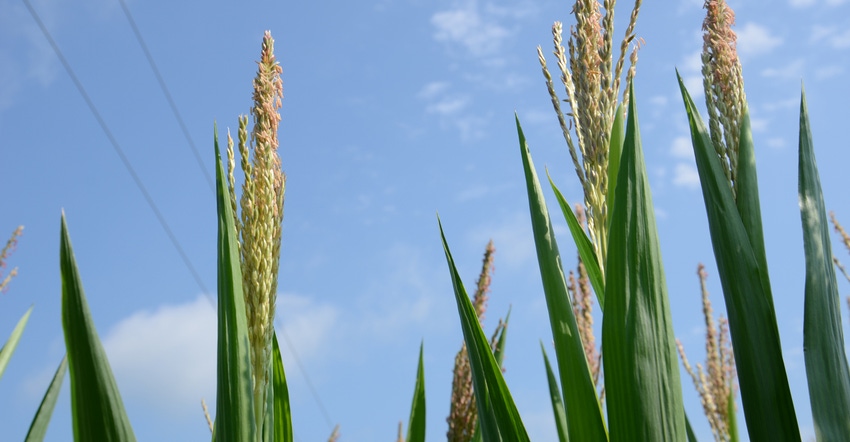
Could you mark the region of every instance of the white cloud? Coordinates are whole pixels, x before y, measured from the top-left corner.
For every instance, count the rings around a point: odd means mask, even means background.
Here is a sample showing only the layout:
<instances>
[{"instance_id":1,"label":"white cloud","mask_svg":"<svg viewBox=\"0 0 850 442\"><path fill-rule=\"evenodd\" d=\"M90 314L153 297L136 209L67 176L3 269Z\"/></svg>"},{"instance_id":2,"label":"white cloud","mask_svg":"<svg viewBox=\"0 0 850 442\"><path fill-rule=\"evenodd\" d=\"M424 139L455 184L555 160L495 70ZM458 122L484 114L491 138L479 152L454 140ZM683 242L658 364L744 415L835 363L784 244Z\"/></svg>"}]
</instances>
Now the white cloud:
<instances>
[{"instance_id":1,"label":"white cloud","mask_svg":"<svg viewBox=\"0 0 850 442\"><path fill-rule=\"evenodd\" d=\"M850 30L846 29L840 31L839 29L833 26L814 25L808 41L813 44L824 44L836 49L845 49L850 47Z\"/></svg>"},{"instance_id":2,"label":"white cloud","mask_svg":"<svg viewBox=\"0 0 850 442\"><path fill-rule=\"evenodd\" d=\"M844 72L844 68L837 66L828 66L817 69L815 72L815 78L819 80L827 79L832 78L841 74Z\"/></svg>"},{"instance_id":3,"label":"white cloud","mask_svg":"<svg viewBox=\"0 0 850 442\"><path fill-rule=\"evenodd\" d=\"M517 213L495 224L489 224L475 227L469 235L470 240L475 244L484 244L492 238L498 251L499 261L510 267L519 267L532 260L535 254L533 235L527 213Z\"/></svg>"},{"instance_id":4,"label":"white cloud","mask_svg":"<svg viewBox=\"0 0 850 442\"><path fill-rule=\"evenodd\" d=\"M211 300L199 295L194 301L173 305L162 305L153 311L142 310L121 321L106 334L103 342L113 371L124 395L136 397L167 414L195 415L200 399L204 398L211 407L215 402L217 326L216 310ZM314 357L325 348L329 329L339 313L331 305L317 305L306 297L294 295L280 295L277 309L286 325L286 333L294 342L302 359ZM282 358L291 361L292 355L285 343L281 342Z\"/></svg>"},{"instance_id":5,"label":"white cloud","mask_svg":"<svg viewBox=\"0 0 850 442\"><path fill-rule=\"evenodd\" d=\"M704 90L703 79L701 75L690 75L683 78L684 83L688 92L691 96L694 101L696 101L704 96Z\"/></svg>"},{"instance_id":6,"label":"white cloud","mask_svg":"<svg viewBox=\"0 0 850 442\"><path fill-rule=\"evenodd\" d=\"M743 57L769 53L775 48L782 43L782 39L773 35L771 31L767 28L752 22L750 22L744 25L742 29L736 31L738 39L737 42L737 48L739 53Z\"/></svg>"},{"instance_id":7,"label":"white cloud","mask_svg":"<svg viewBox=\"0 0 850 442\"><path fill-rule=\"evenodd\" d=\"M431 18L432 25L436 28L434 38L438 41L462 46L472 55L476 57L490 56L500 51L504 42L510 37L511 33L508 29L499 24L497 17L505 15L505 9L486 8L483 14L476 1L468 1L463 5L456 8L435 13Z\"/></svg>"},{"instance_id":8,"label":"white cloud","mask_svg":"<svg viewBox=\"0 0 850 442\"><path fill-rule=\"evenodd\" d=\"M673 184L679 187L691 188L692 189L698 188L700 184L698 172L693 165L685 163L678 163L674 169Z\"/></svg>"},{"instance_id":9,"label":"white cloud","mask_svg":"<svg viewBox=\"0 0 850 442\"><path fill-rule=\"evenodd\" d=\"M427 84L423 87L417 95L420 98L427 100L435 99L449 88L449 83L445 82L439 82L435 81Z\"/></svg>"},{"instance_id":10,"label":"white cloud","mask_svg":"<svg viewBox=\"0 0 850 442\"><path fill-rule=\"evenodd\" d=\"M786 79L784 80L792 79L799 80L803 75L804 62L802 59L798 59L783 66L778 68L767 68L761 71L761 75L765 77L771 78Z\"/></svg>"},{"instance_id":11,"label":"white cloud","mask_svg":"<svg viewBox=\"0 0 850 442\"><path fill-rule=\"evenodd\" d=\"M674 139L671 148L670 152L674 157L682 159L691 159L695 157L693 151L690 137L681 136Z\"/></svg>"},{"instance_id":12,"label":"white cloud","mask_svg":"<svg viewBox=\"0 0 850 442\"><path fill-rule=\"evenodd\" d=\"M816 0L789 0L789 3L792 7L801 8L807 7L811 6L815 4Z\"/></svg>"},{"instance_id":13,"label":"white cloud","mask_svg":"<svg viewBox=\"0 0 850 442\"><path fill-rule=\"evenodd\" d=\"M194 301L184 304L160 306L156 311L140 311L123 320L110 330L103 341L112 367L123 394L138 396L167 413L194 413L201 398L205 398L209 402L215 398L216 356L216 313L211 301L200 295Z\"/></svg>"},{"instance_id":14,"label":"white cloud","mask_svg":"<svg viewBox=\"0 0 850 442\"><path fill-rule=\"evenodd\" d=\"M784 139L779 137L773 137L775 138L770 138L766 140L766 145L769 147L776 149L780 149L785 147L786 143Z\"/></svg>"},{"instance_id":15,"label":"white cloud","mask_svg":"<svg viewBox=\"0 0 850 442\"><path fill-rule=\"evenodd\" d=\"M469 100L467 97L453 96L446 97L438 101L427 106L426 111L430 113L434 113L443 116L447 116L454 115L463 110L467 107Z\"/></svg>"},{"instance_id":16,"label":"white cloud","mask_svg":"<svg viewBox=\"0 0 850 442\"><path fill-rule=\"evenodd\" d=\"M754 132L762 132L766 130L768 125L768 120L763 118L751 118L751 130Z\"/></svg>"}]
</instances>

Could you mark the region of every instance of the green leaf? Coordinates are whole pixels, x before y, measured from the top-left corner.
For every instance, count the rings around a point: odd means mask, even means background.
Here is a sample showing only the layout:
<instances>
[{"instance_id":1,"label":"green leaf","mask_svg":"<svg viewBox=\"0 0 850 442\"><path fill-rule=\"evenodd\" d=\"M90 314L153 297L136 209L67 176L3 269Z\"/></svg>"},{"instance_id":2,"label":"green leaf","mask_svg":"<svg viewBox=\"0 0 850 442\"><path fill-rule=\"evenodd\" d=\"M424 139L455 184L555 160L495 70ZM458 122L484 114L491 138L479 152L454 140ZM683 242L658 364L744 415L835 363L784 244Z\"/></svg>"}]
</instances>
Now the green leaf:
<instances>
[{"instance_id":1,"label":"green leaf","mask_svg":"<svg viewBox=\"0 0 850 442\"><path fill-rule=\"evenodd\" d=\"M1 378L19 342L21 337L32 311L33 307L30 307L21 318L16 325L7 341L0 350L0 376Z\"/></svg>"},{"instance_id":2,"label":"green leaf","mask_svg":"<svg viewBox=\"0 0 850 442\"><path fill-rule=\"evenodd\" d=\"M565 218L581 259L584 264L590 281L602 311L604 311L605 293L605 288L604 277L598 262L598 258L595 252L592 244L586 233L577 219L571 207L547 173L547 177L554 192L557 200Z\"/></svg>"},{"instance_id":3,"label":"green leaf","mask_svg":"<svg viewBox=\"0 0 850 442\"><path fill-rule=\"evenodd\" d=\"M544 345L541 340L541 348L543 355L551 401L558 434L558 440L561 442L569 442L569 437L567 427L567 420L564 405L556 378L551 367Z\"/></svg>"},{"instance_id":4,"label":"green leaf","mask_svg":"<svg viewBox=\"0 0 850 442\"><path fill-rule=\"evenodd\" d=\"M215 138L217 206L218 226L217 258L218 262L218 305L217 396L215 430L216 439L222 441L254 441L257 436L253 403L251 363L249 358L250 346L248 338L246 317L236 231L216 133Z\"/></svg>"},{"instance_id":5,"label":"green leaf","mask_svg":"<svg viewBox=\"0 0 850 442\"><path fill-rule=\"evenodd\" d=\"M611 216L607 262L606 293L607 302L602 323L602 334L607 411L612 441L683 441L687 438L675 340L652 200L641 145L633 86L630 90L629 111L614 206Z\"/></svg>"},{"instance_id":6,"label":"green leaf","mask_svg":"<svg viewBox=\"0 0 850 442\"><path fill-rule=\"evenodd\" d=\"M424 442L426 433L426 406L425 389L424 366L423 358L424 356L424 342L420 347L419 359L414 392L408 426L406 442Z\"/></svg>"},{"instance_id":7,"label":"green leaf","mask_svg":"<svg viewBox=\"0 0 850 442\"><path fill-rule=\"evenodd\" d=\"M465 341L467 348L472 376L473 386L483 440L490 442L506 441L515 442L528 442L529 439L514 402L506 385L499 365L496 360L456 268L438 218L441 237L452 281Z\"/></svg>"},{"instance_id":8,"label":"green leaf","mask_svg":"<svg viewBox=\"0 0 850 442\"><path fill-rule=\"evenodd\" d=\"M698 442L698 441L694 432L692 428L688 417L686 413L685 415L685 421L687 437L688 442Z\"/></svg>"},{"instance_id":9,"label":"green leaf","mask_svg":"<svg viewBox=\"0 0 850 442\"><path fill-rule=\"evenodd\" d=\"M85 296L67 228L64 212L61 218L60 263L62 287L62 318L70 377L73 429L75 441L92 441L115 442L136 440L105 353L95 328Z\"/></svg>"},{"instance_id":10,"label":"green leaf","mask_svg":"<svg viewBox=\"0 0 850 442\"><path fill-rule=\"evenodd\" d=\"M608 438L602 411L591 375L569 297L561 259L542 191L518 117L515 117L527 187L531 220L537 254L555 347L555 351L566 410L570 440L579 441L607 441Z\"/></svg>"},{"instance_id":11,"label":"green leaf","mask_svg":"<svg viewBox=\"0 0 850 442\"><path fill-rule=\"evenodd\" d=\"M713 248L719 272L727 310L743 406L750 440L799 441L800 436L783 360L777 324L770 293L764 285L768 279L762 268L736 204L706 128L680 76L679 83L689 120L691 135L707 213Z\"/></svg>"},{"instance_id":12,"label":"green leaf","mask_svg":"<svg viewBox=\"0 0 850 442\"><path fill-rule=\"evenodd\" d=\"M609 146L608 159L608 186L607 195L608 223L609 227L611 218L610 214L613 210L615 198L615 193L621 156L624 140L624 123L623 119L624 111L622 101L617 107L615 114L615 118L612 127Z\"/></svg>"},{"instance_id":13,"label":"green leaf","mask_svg":"<svg viewBox=\"0 0 850 442\"><path fill-rule=\"evenodd\" d=\"M735 407L735 394L734 390L730 390L729 395L727 399L727 417L728 415L727 430L730 437L729 442L738 442L739 440L737 424L737 415Z\"/></svg>"},{"instance_id":14,"label":"green leaf","mask_svg":"<svg viewBox=\"0 0 850 442\"><path fill-rule=\"evenodd\" d=\"M493 349L494 357L498 365L501 367L503 366L505 344L506 340L506 335L510 317L511 313L511 307L505 316L503 327L499 331L498 335L496 338L496 345Z\"/></svg>"},{"instance_id":15,"label":"green leaf","mask_svg":"<svg viewBox=\"0 0 850 442\"><path fill-rule=\"evenodd\" d=\"M838 290L829 235L829 228L813 145L804 90L801 97L799 146L799 201L801 212L806 265L804 327L805 362L815 431L818 440L850 440L850 373L844 348L844 340L840 309L840 298Z\"/></svg>"},{"instance_id":16,"label":"green leaf","mask_svg":"<svg viewBox=\"0 0 850 442\"><path fill-rule=\"evenodd\" d=\"M24 442L39 442L43 441L54 409L57 401L68 365L67 361L67 357L63 357L45 394L31 424Z\"/></svg>"},{"instance_id":17,"label":"green leaf","mask_svg":"<svg viewBox=\"0 0 850 442\"><path fill-rule=\"evenodd\" d=\"M273 375L274 425L274 440L277 442L292 442L294 439L291 417L291 412L288 391L288 387L276 333L273 333Z\"/></svg>"},{"instance_id":18,"label":"green leaf","mask_svg":"<svg viewBox=\"0 0 850 442\"><path fill-rule=\"evenodd\" d=\"M745 107L740 124L738 161L737 172L737 186L736 206L759 267L762 271L760 273L763 288L770 303L770 309L774 310L768 271L759 198L754 144L752 138L750 120L748 111Z\"/></svg>"}]
</instances>

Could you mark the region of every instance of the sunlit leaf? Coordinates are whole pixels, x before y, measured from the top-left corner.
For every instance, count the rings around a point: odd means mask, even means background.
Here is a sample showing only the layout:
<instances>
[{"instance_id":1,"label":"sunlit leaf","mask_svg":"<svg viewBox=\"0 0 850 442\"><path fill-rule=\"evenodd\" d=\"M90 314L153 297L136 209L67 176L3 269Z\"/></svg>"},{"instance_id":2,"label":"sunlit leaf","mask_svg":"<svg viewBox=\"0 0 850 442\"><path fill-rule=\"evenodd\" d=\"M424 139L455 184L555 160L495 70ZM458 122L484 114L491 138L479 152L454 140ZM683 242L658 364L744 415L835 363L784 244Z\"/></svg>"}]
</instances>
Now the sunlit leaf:
<instances>
[{"instance_id":1,"label":"sunlit leaf","mask_svg":"<svg viewBox=\"0 0 850 442\"><path fill-rule=\"evenodd\" d=\"M848 369L840 311L841 307L829 235L829 228L812 140L804 91L801 100L799 142L799 201L801 213L806 264L804 325L804 342L806 371L815 432L819 441L850 440L850 373Z\"/></svg>"}]
</instances>

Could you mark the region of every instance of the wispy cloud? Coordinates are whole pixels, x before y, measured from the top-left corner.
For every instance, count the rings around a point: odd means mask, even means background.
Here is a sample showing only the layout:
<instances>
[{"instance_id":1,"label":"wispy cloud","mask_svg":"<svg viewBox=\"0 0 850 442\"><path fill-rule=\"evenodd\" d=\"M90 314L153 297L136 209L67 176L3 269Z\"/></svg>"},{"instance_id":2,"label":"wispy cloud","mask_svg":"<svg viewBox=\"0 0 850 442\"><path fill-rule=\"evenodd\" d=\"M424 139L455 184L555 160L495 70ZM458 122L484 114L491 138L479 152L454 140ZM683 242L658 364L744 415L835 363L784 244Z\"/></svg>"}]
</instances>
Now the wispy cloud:
<instances>
[{"instance_id":1,"label":"wispy cloud","mask_svg":"<svg viewBox=\"0 0 850 442\"><path fill-rule=\"evenodd\" d=\"M677 163L674 169L673 180L673 184L678 187L682 187L692 189L698 188L700 184L698 173L694 165L686 163Z\"/></svg>"},{"instance_id":2,"label":"wispy cloud","mask_svg":"<svg viewBox=\"0 0 850 442\"><path fill-rule=\"evenodd\" d=\"M782 39L774 35L771 30L764 26L752 22L748 22L741 28L736 30L738 38L738 43L737 48L742 57L749 57L769 53L782 43Z\"/></svg>"},{"instance_id":3,"label":"wispy cloud","mask_svg":"<svg viewBox=\"0 0 850 442\"><path fill-rule=\"evenodd\" d=\"M802 59L797 59L780 67L770 68L766 68L760 72L763 77L783 79L784 80L797 80L802 78L805 64Z\"/></svg>"},{"instance_id":4,"label":"wispy cloud","mask_svg":"<svg viewBox=\"0 0 850 442\"><path fill-rule=\"evenodd\" d=\"M812 44L819 45L825 45L834 49L845 49L850 48L850 29L840 29L832 26L814 25L809 39Z\"/></svg>"},{"instance_id":5,"label":"wispy cloud","mask_svg":"<svg viewBox=\"0 0 850 442\"><path fill-rule=\"evenodd\" d=\"M482 6L475 0L468 0L450 9L437 12L431 16L431 22L435 29L434 37L437 41L461 48L469 55L479 58L484 57L491 57L502 51L504 45L515 32L507 27L503 22L514 21L530 14L534 7L524 3L514 7L504 7L486 3Z\"/></svg>"},{"instance_id":6,"label":"wispy cloud","mask_svg":"<svg viewBox=\"0 0 850 442\"><path fill-rule=\"evenodd\" d=\"M690 137L681 136L674 139L670 150L671 155L677 158L684 159L693 159L694 155L693 151Z\"/></svg>"},{"instance_id":7,"label":"wispy cloud","mask_svg":"<svg viewBox=\"0 0 850 442\"><path fill-rule=\"evenodd\" d=\"M478 139L485 136L488 119L484 115L470 112L472 100L468 94L454 92L448 82L429 82L417 94L418 98L426 101L425 112L438 116L443 127L450 127L459 131L462 140L466 141Z\"/></svg>"},{"instance_id":8,"label":"wispy cloud","mask_svg":"<svg viewBox=\"0 0 850 442\"><path fill-rule=\"evenodd\" d=\"M142 310L121 321L106 334L103 341L112 368L124 395L135 397L166 414L196 415L201 397L209 404L215 403L217 321L215 308L210 300L200 295L195 300L181 304L162 305L155 310ZM280 295L278 299L278 310L286 324L286 331L297 347L301 359L313 358L326 349L330 329L339 313L334 306L317 304L309 298L296 295ZM291 350L281 341L281 350L285 363L293 360Z\"/></svg>"}]
</instances>

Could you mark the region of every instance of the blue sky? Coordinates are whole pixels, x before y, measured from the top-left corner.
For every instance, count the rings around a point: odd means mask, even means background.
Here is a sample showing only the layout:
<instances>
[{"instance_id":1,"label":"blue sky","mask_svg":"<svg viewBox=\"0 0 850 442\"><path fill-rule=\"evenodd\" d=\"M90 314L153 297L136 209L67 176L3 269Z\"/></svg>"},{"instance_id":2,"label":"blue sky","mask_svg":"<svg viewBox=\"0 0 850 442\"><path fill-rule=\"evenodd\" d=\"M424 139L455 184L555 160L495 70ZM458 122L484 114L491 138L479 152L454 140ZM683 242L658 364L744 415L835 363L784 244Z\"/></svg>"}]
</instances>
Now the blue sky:
<instances>
[{"instance_id":1,"label":"blue sky","mask_svg":"<svg viewBox=\"0 0 850 442\"><path fill-rule=\"evenodd\" d=\"M497 248L487 330L512 306L504 374L533 440L554 440L555 432L538 342L551 340L531 235L523 177L513 118L518 113L540 172L545 165L571 202L582 196L537 64L536 45L551 53L550 27L555 20L572 23L566 1L376 0L365 2L128 2L209 173L213 173L213 122L222 136L250 106L251 87L264 29L271 29L283 69L284 95L280 135L283 166L288 176L278 301L278 328L287 334L299 358L282 342L291 394L295 434L298 441L324 440L337 422L346 441L394 440L398 422L408 418L419 344L424 338L429 441L444 439L454 354L460 347L461 333L434 213L439 212L456 260L468 286L474 283L488 238ZM205 290L192 276L21 1L0 0L0 165L5 186L0 222L3 239L20 223L26 230L10 263L21 271L0 301L0 336L3 340L30 304L36 306L19 348L0 383L0 424L11 441L21 439L63 351L58 256L60 212L64 207L86 293L139 440L204 440L209 436L200 406L201 397L215 407L215 200L117 0L40 0L32 1L200 275ZM844 191L850 154L841 141L850 86L840 80L850 71L850 10L843 0L730 1L737 14L739 44L753 124L769 262L785 360L804 437L812 434L802 349L802 242L796 190L798 113L801 79L805 84L827 208L850 224L850 211ZM702 1L645 2L635 32L645 40L637 70L636 96L676 331L693 362L703 359L703 331L696 265L705 262L716 310L722 310L721 294L674 68L678 67L699 102ZM72 440L67 385L48 433L48 441ZM683 376L686 407L703 439L711 436L689 379ZM574 252L561 216L553 214L566 264ZM630 4L620 2L617 35L622 35ZM317 405L301 365L326 410Z\"/></svg>"}]
</instances>

